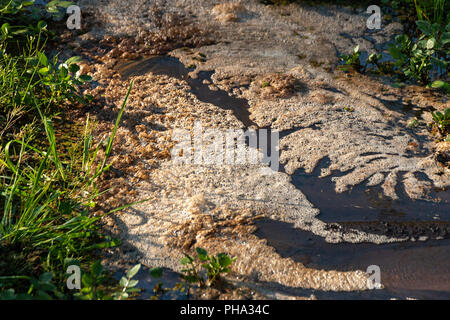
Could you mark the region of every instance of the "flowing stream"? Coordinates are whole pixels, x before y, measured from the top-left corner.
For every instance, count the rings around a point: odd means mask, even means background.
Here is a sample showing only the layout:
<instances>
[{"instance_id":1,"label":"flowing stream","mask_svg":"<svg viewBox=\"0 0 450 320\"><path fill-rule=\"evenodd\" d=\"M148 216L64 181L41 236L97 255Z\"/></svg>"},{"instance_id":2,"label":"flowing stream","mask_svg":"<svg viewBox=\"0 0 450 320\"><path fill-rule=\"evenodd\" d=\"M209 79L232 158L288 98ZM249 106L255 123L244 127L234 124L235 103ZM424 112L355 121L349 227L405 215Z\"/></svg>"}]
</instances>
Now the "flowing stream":
<instances>
[{"instance_id":1,"label":"flowing stream","mask_svg":"<svg viewBox=\"0 0 450 320\"><path fill-rule=\"evenodd\" d=\"M357 185L350 191L338 194L334 190L334 185L329 177L319 178L318 173L322 167L327 166L327 158L323 160L312 174L307 174L302 170L298 170L291 177L293 185L306 195L309 201L320 210L319 219L330 224L330 228L337 224L344 228L360 229L366 232L402 237L409 237L411 241L378 245L370 243L352 244L348 243L332 244L325 242L323 238L316 236L309 232L294 228L290 224L271 220L264 220L257 222L258 230L255 235L267 239L269 245L273 246L282 257L290 257L308 267L329 270L365 270L370 264L380 265L384 289L361 295L367 298L392 296L399 297L450 299L450 244L449 237L450 215L450 196L447 190L436 190L442 200L440 203L428 201L412 201L403 190L398 190L401 199L393 200L383 196L379 187L368 188L362 185ZM118 68L123 77L142 75L149 72L185 80L199 100L233 111L234 115L247 127L258 127L250 118L249 105L245 99L230 96L225 90L212 91L202 80L211 80L212 72L201 71L196 79L188 77L189 71L178 59L168 56L155 56L123 64ZM331 293L326 297L355 298L355 295L347 294L338 295ZM292 129L279 133L281 138L293 132ZM438 237L442 240L425 240Z\"/></svg>"}]
</instances>

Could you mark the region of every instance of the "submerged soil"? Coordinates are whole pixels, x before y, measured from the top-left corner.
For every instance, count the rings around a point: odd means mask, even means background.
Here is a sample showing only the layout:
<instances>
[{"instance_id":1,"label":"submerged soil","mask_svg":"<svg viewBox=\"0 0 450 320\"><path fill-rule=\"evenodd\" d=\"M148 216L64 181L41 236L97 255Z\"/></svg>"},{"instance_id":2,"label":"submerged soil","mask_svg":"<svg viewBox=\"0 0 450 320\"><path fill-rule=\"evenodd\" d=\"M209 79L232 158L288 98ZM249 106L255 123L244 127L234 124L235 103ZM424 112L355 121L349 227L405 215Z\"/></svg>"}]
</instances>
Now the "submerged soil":
<instances>
[{"instance_id":1,"label":"submerged soil","mask_svg":"<svg viewBox=\"0 0 450 320\"><path fill-rule=\"evenodd\" d=\"M329 5L312 7L295 4L287 6L265 6L256 1L243 1L216 5L214 1L131 1L125 9L119 1L97 2L81 1L95 13L97 22L89 32L66 41L89 61L82 70L93 75L95 83L87 92L104 98L89 110L97 116L99 136L107 134L130 81L134 80L134 88L121 125L114 150L114 168L101 184L112 189L104 198L105 209L132 200L151 199L105 221L124 244L114 259L119 262L140 261L150 266L162 266L178 272L181 254L200 246L213 253L226 252L237 257L230 280L255 288L269 298L289 298L314 296L318 298L419 298L448 297L450 290L448 246L450 168L436 160L434 139L425 124L430 120L429 110L444 109L448 98L418 87L394 88L387 78L348 73L336 70L339 53L348 52L358 43L363 50L383 49L401 27L397 22L384 23L381 31L366 30L364 8L343 8ZM176 164L171 161L173 129L181 128L192 132L197 121L205 128L246 128L279 130L281 170L269 174L258 165L210 165ZM380 265L384 290L367 291L365 269L371 264ZM415 116L419 125L411 129L407 124Z\"/></svg>"}]
</instances>

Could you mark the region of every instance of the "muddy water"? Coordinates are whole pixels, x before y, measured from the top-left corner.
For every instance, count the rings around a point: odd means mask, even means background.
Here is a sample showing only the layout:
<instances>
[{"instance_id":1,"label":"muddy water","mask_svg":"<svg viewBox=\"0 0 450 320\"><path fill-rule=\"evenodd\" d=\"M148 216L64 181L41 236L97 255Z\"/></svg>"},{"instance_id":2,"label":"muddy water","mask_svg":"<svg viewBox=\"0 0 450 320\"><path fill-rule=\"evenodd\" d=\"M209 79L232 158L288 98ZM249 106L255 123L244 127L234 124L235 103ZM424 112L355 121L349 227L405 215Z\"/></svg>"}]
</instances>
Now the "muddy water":
<instances>
[{"instance_id":1,"label":"muddy water","mask_svg":"<svg viewBox=\"0 0 450 320\"><path fill-rule=\"evenodd\" d=\"M373 264L381 266L383 290L376 290L398 297L431 298L450 298L450 242L449 238L450 216L450 196L448 191L436 191L435 195L441 198L442 202L420 201L411 201L402 190L397 190L400 196L400 200L392 200L382 196L381 190L360 185L345 193L336 194L330 177L318 179L318 170L327 165L325 158L313 174L305 174L301 169L292 175L292 183L304 193L310 201L320 209L319 219L329 223L330 228L349 228L398 237L408 237L411 241L400 243L378 245L366 243L358 244L331 244L308 232L293 228L289 224L268 220L258 222L257 236L266 239L283 256L288 256L310 267L329 270L349 270L364 269ZM188 73L193 70L186 69L178 59L166 56L156 56L120 65L118 70L124 78L150 72L186 80L199 100L233 111L234 115L247 127L258 127L250 118L249 107L247 100L230 96L226 91L212 90L202 81L210 80L213 72L200 71L197 78L189 78ZM286 136L296 130L280 131L280 137ZM436 237L443 240L424 241ZM364 294L367 299L372 295ZM380 294L373 293L373 298Z\"/></svg>"},{"instance_id":2,"label":"muddy water","mask_svg":"<svg viewBox=\"0 0 450 320\"><path fill-rule=\"evenodd\" d=\"M409 297L423 299L450 299L450 241L407 242L379 245L367 243L357 244L344 243L340 244L334 244L326 243L322 238L301 230L293 228L291 224L270 220L257 221L258 228L257 235L268 240L268 244L276 248L277 252L284 257L289 257L304 264L309 267L320 269L346 271L358 269L365 270L371 265L379 265L381 272L381 282L385 288L381 291L394 297ZM381 292L374 292L375 296Z\"/></svg>"},{"instance_id":3,"label":"muddy water","mask_svg":"<svg viewBox=\"0 0 450 320\"><path fill-rule=\"evenodd\" d=\"M318 177L322 169L328 166L328 159L323 159L311 174L305 173L303 169L297 170L292 177L293 184L303 192L311 202L317 205L321 211L320 216L321 220L327 222L360 221L376 221L380 220L401 221L450 221L450 192L447 190L437 190L432 193L433 198L440 198L441 201L437 202L420 200L412 201L400 186L397 187L398 201L384 196L380 186L372 187L367 187L363 183L353 187L350 191L338 194L334 190L334 185L331 181L332 177L336 177L345 173L336 173L324 178L311 178L312 176ZM339 206L335 205L339 202Z\"/></svg>"},{"instance_id":4,"label":"muddy water","mask_svg":"<svg viewBox=\"0 0 450 320\"><path fill-rule=\"evenodd\" d=\"M249 107L247 100L230 96L226 91L219 90L215 91L211 90L207 85L203 83L204 80L211 81L211 77L214 72L209 72L203 71L199 72L197 78L191 78L187 74L194 69L188 69L176 58L168 56L156 56L143 59L139 61L124 64L118 67L119 71L125 79L130 76L142 75L151 72L157 75L165 75L187 81L192 91L200 101L212 104L226 110L232 110L235 116L243 123L245 127L257 126L250 118Z\"/></svg>"},{"instance_id":5,"label":"muddy water","mask_svg":"<svg viewBox=\"0 0 450 320\"><path fill-rule=\"evenodd\" d=\"M185 287L183 284L184 291L179 290L176 286L182 282L181 275L167 268L163 268L163 272L161 278L153 278L150 274L150 269L146 266L142 266L138 273L132 278L139 281L137 287L142 290L139 292L138 299L147 300L156 298L159 300L183 300L188 298ZM118 281L125 275L127 270L121 269L112 276Z\"/></svg>"}]
</instances>

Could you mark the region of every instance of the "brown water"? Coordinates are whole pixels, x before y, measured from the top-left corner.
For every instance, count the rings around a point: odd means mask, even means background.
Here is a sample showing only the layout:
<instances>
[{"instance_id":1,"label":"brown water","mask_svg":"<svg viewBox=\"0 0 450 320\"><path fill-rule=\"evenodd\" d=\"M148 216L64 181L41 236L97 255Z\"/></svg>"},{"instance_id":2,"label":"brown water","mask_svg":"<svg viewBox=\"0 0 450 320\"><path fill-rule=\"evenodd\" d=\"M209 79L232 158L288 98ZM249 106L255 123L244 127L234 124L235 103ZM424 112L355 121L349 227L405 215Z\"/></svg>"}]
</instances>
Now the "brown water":
<instances>
[{"instance_id":1,"label":"brown water","mask_svg":"<svg viewBox=\"0 0 450 320\"><path fill-rule=\"evenodd\" d=\"M291 224L270 220L257 221L258 230L255 235L268 240L269 245L274 247L282 257L289 257L296 261L302 262L305 266L318 269L348 271L357 269L365 271L369 265L379 265L381 272L381 282L386 289L373 291L374 298L382 291L386 296L399 297L409 297L423 299L450 299L450 244L448 240L442 241L408 242L378 245L369 243L355 244L346 243L338 244L327 243L323 239L308 232L293 228Z\"/></svg>"},{"instance_id":2,"label":"brown water","mask_svg":"<svg viewBox=\"0 0 450 320\"><path fill-rule=\"evenodd\" d=\"M293 228L289 224L268 220L258 222L259 229L256 234L265 239L284 257L290 257L311 267L329 270L366 270L367 266L374 264L380 266L383 284L386 289L362 293L361 297L368 298L409 297L425 299L450 299L450 244L449 237L450 215L450 193L446 191L436 191L443 201L439 203L424 201L414 201L408 198L403 190L397 190L400 195L400 200L392 200L382 196L381 190L360 185L345 193L336 194L330 177L319 179L317 170L327 165L326 158L311 175L299 170L292 176L292 183L304 193L310 201L320 209L319 219L329 223L329 228L356 228L367 232L412 238L417 239L421 237L440 237L444 240L425 241L410 241L401 243L377 245L368 243L356 244L331 244L308 232ZM258 127L250 118L248 102L244 99L231 96L225 91L213 91L203 83L203 79L210 79L214 72L200 72L197 79L187 77L189 70L176 58L165 56L158 56L124 64L117 68L124 78L150 72L186 80L199 100L213 104L223 109L232 110L235 116L247 127ZM330 293L320 298L357 298L357 295L338 295ZM286 136L298 129L292 129L280 133L280 137Z\"/></svg>"}]
</instances>

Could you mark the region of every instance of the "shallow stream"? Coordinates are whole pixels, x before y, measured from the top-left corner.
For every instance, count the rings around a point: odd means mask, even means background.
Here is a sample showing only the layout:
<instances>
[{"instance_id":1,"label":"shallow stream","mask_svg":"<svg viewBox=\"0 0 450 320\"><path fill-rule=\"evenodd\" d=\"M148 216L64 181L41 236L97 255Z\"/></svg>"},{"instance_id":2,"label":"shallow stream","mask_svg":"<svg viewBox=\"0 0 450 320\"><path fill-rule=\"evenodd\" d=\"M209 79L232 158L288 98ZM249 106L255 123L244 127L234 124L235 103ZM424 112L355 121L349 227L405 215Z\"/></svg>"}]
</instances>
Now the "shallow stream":
<instances>
[{"instance_id":1,"label":"shallow stream","mask_svg":"<svg viewBox=\"0 0 450 320\"><path fill-rule=\"evenodd\" d=\"M327 166L327 159L323 159L314 172L308 175L302 170L297 170L291 177L293 185L306 195L309 201L320 210L319 219L328 223L330 228L346 228L359 229L363 231L410 239L404 242L378 245L370 243L352 244L348 243L332 244L309 232L294 228L289 224L272 220L257 221L258 230L256 235L267 240L269 245L273 246L282 257L290 257L308 267L329 270L364 270L370 265L380 265L382 277L381 281L385 289L373 293L373 298L389 296L401 297L450 299L450 242L449 237L450 215L450 193L446 190L436 190L436 195L441 198L441 202L411 200L403 190L398 190L400 200L393 200L384 196L379 187L367 187L361 184L346 192L337 194L330 177L318 178L319 169ZM247 127L258 128L250 118L249 105L245 99L230 96L227 91L218 90L213 92L203 80L210 80L214 72L201 71L195 79L188 76L191 69L187 69L178 59L168 56L156 56L124 64L117 68L124 78L145 74L149 72L185 80L199 100L213 104L223 109L232 110L235 116ZM356 298L348 293L341 296L331 293L319 298ZM293 129L279 133L281 138L293 132ZM372 298L371 293L364 293L363 297ZM441 240L427 240L437 238Z\"/></svg>"}]
</instances>

